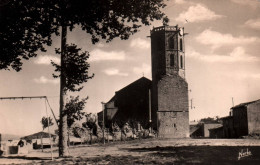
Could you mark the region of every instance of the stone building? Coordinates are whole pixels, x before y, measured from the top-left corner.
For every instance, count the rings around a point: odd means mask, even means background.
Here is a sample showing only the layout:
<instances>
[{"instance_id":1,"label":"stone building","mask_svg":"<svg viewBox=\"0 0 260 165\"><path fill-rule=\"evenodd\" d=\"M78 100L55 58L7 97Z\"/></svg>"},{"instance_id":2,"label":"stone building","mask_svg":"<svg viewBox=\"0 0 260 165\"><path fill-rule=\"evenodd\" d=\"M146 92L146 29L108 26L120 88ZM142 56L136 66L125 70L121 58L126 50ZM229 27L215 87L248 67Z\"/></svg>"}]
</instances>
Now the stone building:
<instances>
[{"instance_id":1,"label":"stone building","mask_svg":"<svg viewBox=\"0 0 260 165\"><path fill-rule=\"evenodd\" d=\"M202 126L203 133L203 137L210 137L210 130L212 129L216 129L222 127L223 125L219 123L203 123Z\"/></svg>"},{"instance_id":2,"label":"stone building","mask_svg":"<svg viewBox=\"0 0 260 165\"><path fill-rule=\"evenodd\" d=\"M161 26L163 27L158 27L151 30L151 45L152 67L152 82L144 77L134 82L122 89L116 92L114 96L104 105L104 115L106 126L109 127L114 123L122 126L125 122L134 121L138 121L143 128L153 127L153 129L158 130L159 136L163 138L178 138L189 137L189 120L188 97L188 84L185 79L185 62L184 39L184 29L177 26ZM99 122L102 121L103 112L102 111L98 113ZM149 99L149 91L151 88L151 99ZM149 106L149 100L151 100L151 112Z\"/></svg>"},{"instance_id":3,"label":"stone building","mask_svg":"<svg viewBox=\"0 0 260 165\"><path fill-rule=\"evenodd\" d=\"M211 122L213 123L198 123L200 124L190 126L190 131L191 129L190 136L190 137L195 138L208 138L212 136L215 138L217 136L213 135L210 135L210 132L213 132L214 129L218 129L218 130L223 126L221 125L223 124L219 123L214 122L216 123ZM219 135L218 137L220 137Z\"/></svg>"},{"instance_id":4,"label":"stone building","mask_svg":"<svg viewBox=\"0 0 260 165\"><path fill-rule=\"evenodd\" d=\"M223 122L223 137L226 138L231 138L235 137L235 133L233 127L234 129L233 122L233 116L229 116L221 118Z\"/></svg>"},{"instance_id":5,"label":"stone building","mask_svg":"<svg viewBox=\"0 0 260 165\"><path fill-rule=\"evenodd\" d=\"M219 137L228 138L239 138L239 137L251 135L256 134L260 135L260 100L250 102L242 103L231 108L230 111L230 115L226 117L221 118L223 123L222 136L220 136L221 129L217 130L212 130L212 134L214 134L217 132Z\"/></svg>"},{"instance_id":6,"label":"stone building","mask_svg":"<svg viewBox=\"0 0 260 165\"><path fill-rule=\"evenodd\" d=\"M220 127L209 129L209 137L212 138L223 138L224 137L223 134L223 126L220 126Z\"/></svg>"},{"instance_id":7,"label":"stone building","mask_svg":"<svg viewBox=\"0 0 260 165\"><path fill-rule=\"evenodd\" d=\"M189 120L188 97L188 84L185 79L185 54L184 33L184 29L177 26L162 26L151 29L151 44L152 66L152 101L153 113L152 120L157 122L157 126L159 137L166 138L176 138L189 137Z\"/></svg>"},{"instance_id":8,"label":"stone building","mask_svg":"<svg viewBox=\"0 0 260 165\"><path fill-rule=\"evenodd\" d=\"M250 134L259 133L260 133L260 100L256 100L256 101L249 102L240 104L231 108L231 113L233 117L233 125L236 138L237 137L245 136Z\"/></svg>"},{"instance_id":9,"label":"stone building","mask_svg":"<svg viewBox=\"0 0 260 165\"><path fill-rule=\"evenodd\" d=\"M120 127L121 127L126 123L132 124L134 123L138 123L144 128L148 128L150 125L149 121L151 116L149 110L149 90L151 90L151 87L152 81L144 77L142 77L116 92L115 93L115 94L108 102L104 104L104 112L105 124L107 128L111 127L113 125L111 124L116 124ZM102 125L103 117L103 113L102 111L98 113L98 117L99 125Z\"/></svg>"}]
</instances>

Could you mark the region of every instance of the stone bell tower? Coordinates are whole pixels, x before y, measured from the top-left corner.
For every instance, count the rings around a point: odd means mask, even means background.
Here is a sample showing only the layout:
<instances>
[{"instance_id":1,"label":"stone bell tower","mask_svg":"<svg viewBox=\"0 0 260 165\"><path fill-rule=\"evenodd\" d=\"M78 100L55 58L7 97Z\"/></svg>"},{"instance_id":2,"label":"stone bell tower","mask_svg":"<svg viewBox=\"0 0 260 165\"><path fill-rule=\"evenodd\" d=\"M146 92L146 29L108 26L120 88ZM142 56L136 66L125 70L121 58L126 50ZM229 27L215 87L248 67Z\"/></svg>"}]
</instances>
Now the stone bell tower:
<instances>
[{"instance_id":1,"label":"stone bell tower","mask_svg":"<svg viewBox=\"0 0 260 165\"><path fill-rule=\"evenodd\" d=\"M151 38L152 72L152 100L153 114L157 114L157 116L152 116L153 121L157 121L156 126L160 137L165 138L178 138L189 137L189 125L188 90L188 84L185 79L185 69L184 32L184 28L181 28L177 26L164 26L153 28L151 31Z\"/></svg>"}]
</instances>

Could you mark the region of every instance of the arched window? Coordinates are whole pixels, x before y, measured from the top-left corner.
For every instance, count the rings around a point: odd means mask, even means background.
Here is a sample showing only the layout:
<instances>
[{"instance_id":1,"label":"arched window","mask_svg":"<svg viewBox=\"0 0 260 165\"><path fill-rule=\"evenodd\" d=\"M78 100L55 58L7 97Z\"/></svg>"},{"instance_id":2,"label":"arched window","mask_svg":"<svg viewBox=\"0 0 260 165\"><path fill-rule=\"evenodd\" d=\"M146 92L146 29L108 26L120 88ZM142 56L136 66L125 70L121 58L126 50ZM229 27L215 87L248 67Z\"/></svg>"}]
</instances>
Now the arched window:
<instances>
[{"instance_id":1,"label":"arched window","mask_svg":"<svg viewBox=\"0 0 260 165\"><path fill-rule=\"evenodd\" d=\"M183 51L183 42L181 37L180 42L180 51Z\"/></svg>"},{"instance_id":2,"label":"arched window","mask_svg":"<svg viewBox=\"0 0 260 165\"><path fill-rule=\"evenodd\" d=\"M169 38L168 42L169 44L169 49L174 49L174 37L172 36L170 37Z\"/></svg>"},{"instance_id":3,"label":"arched window","mask_svg":"<svg viewBox=\"0 0 260 165\"><path fill-rule=\"evenodd\" d=\"M174 65L174 54L171 54L170 57L170 66L173 67Z\"/></svg>"},{"instance_id":4,"label":"arched window","mask_svg":"<svg viewBox=\"0 0 260 165\"><path fill-rule=\"evenodd\" d=\"M183 68L183 56L181 54L180 59L180 68Z\"/></svg>"}]
</instances>

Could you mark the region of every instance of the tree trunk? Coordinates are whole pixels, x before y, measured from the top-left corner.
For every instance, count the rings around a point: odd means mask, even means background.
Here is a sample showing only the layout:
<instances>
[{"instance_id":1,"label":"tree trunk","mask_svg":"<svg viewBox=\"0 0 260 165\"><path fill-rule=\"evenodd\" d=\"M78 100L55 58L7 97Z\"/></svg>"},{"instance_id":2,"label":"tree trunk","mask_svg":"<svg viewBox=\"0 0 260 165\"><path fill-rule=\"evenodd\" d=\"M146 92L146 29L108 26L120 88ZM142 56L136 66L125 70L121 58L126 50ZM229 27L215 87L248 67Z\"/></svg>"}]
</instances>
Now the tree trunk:
<instances>
[{"instance_id":1,"label":"tree trunk","mask_svg":"<svg viewBox=\"0 0 260 165\"><path fill-rule=\"evenodd\" d=\"M68 131L67 136L68 134L67 146L70 147L70 137L69 132L70 134L70 128L68 128ZM74 145L74 144L73 143L73 145Z\"/></svg>"},{"instance_id":2,"label":"tree trunk","mask_svg":"<svg viewBox=\"0 0 260 165\"><path fill-rule=\"evenodd\" d=\"M64 157L69 156L68 150L68 146L67 144L68 140L67 133L68 132L67 125L67 115L63 113L65 106L65 97L66 93L65 89L66 85L66 79L64 73L66 50L65 51L66 46L67 32L67 26L63 25L62 27L61 44L61 66L60 89L60 114L59 133L59 157Z\"/></svg>"},{"instance_id":3,"label":"tree trunk","mask_svg":"<svg viewBox=\"0 0 260 165\"><path fill-rule=\"evenodd\" d=\"M120 127L121 133L121 141L123 141L123 131Z\"/></svg>"},{"instance_id":4,"label":"tree trunk","mask_svg":"<svg viewBox=\"0 0 260 165\"><path fill-rule=\"evenodd\" d=\"M109 142L109 140L108 129L106 131L107 139L108 144Z\"/></svg>"},{"instance_id":5,"label":"tree trunk","mask_svg":"<svg viewBox=\"0 0 260 165\"><path fill-rule=\"evenodd\" d=\"M90 133L90 144L92 144L92 133Z\"/></svg>"}]
</instances>

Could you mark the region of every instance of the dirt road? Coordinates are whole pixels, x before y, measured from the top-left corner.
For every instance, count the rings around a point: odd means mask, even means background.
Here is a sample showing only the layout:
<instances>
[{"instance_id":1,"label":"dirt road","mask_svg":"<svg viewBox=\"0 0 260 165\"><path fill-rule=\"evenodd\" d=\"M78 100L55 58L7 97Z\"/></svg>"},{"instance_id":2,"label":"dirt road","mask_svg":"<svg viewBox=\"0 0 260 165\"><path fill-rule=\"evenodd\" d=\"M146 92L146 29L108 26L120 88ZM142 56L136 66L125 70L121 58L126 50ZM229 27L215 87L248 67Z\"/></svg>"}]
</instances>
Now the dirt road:
<instances>
[{"instance_id":1,"label":"dirt road","mask_svg":"<svg viewBox=\"0 0 260 165\"><path fill-rule=\"evenodd\" d=\"M62 159L58 158L57 148L54 148L54 154L53 152L54 161L51 160L51 153L49 149L45 149L43 153L39 150L33 151L26 155L13 155L0 158L0 164L24 164L22 163L31 164L119 164L117 165L125 164L260 164L260 140L252 139L162 139L148 139L144 140L135 140L131 141L110 143L104 145L102 144L86 145L70 147L70 153L71 157Z\"/></svg>"}]
</instances>

